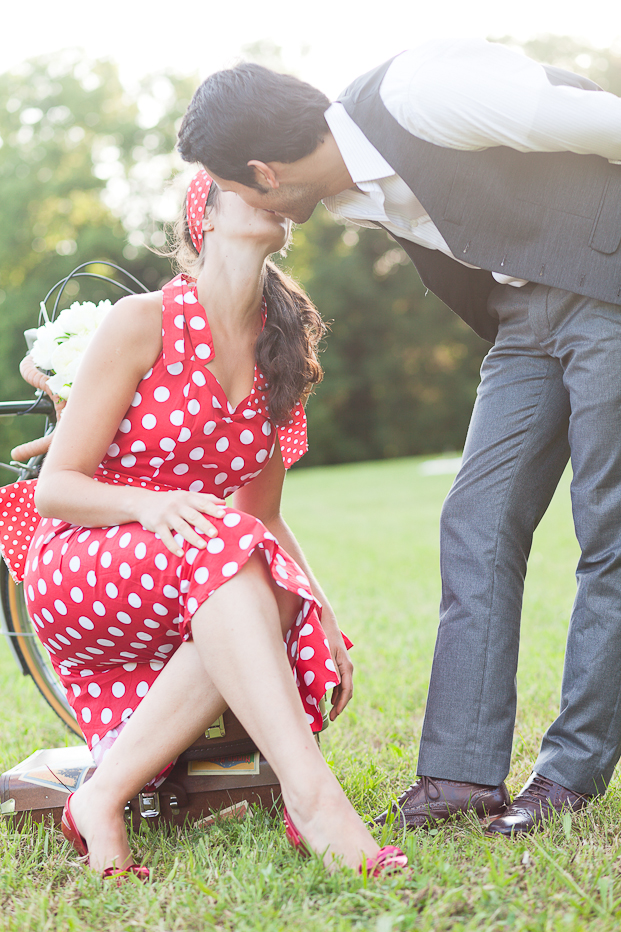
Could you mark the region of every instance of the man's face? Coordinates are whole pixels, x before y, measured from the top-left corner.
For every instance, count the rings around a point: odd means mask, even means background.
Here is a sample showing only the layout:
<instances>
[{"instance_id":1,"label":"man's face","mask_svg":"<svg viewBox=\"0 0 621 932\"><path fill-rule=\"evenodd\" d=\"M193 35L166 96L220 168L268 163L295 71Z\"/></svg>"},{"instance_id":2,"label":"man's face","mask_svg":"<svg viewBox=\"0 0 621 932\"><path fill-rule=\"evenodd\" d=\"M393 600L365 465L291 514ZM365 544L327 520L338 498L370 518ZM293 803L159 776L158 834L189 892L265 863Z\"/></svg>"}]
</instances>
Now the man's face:
<instances>
[{"instance_id":1,"label":"man's face","mask_svg":"<svg viewBox=\"0 0 621 932\"><path fill-rule=\"evenodd\" d=\"M311 183L292 184L282 183L276 188L267 188L261 190L215 176L207 167L208 172L222 192L230 191L238 195L251 207L271 211L296 223L304 223L309 219L322 196L318 186Z\"/></svg>"}]
</instances>

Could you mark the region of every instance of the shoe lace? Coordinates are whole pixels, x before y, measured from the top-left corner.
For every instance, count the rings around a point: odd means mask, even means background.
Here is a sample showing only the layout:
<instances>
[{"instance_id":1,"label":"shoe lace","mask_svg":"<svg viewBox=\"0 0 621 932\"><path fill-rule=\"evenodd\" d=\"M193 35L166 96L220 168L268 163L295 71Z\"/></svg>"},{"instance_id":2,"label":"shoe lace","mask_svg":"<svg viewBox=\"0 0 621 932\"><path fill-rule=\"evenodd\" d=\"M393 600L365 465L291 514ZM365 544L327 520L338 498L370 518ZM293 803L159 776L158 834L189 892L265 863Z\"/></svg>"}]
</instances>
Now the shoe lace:
<instances>
[{"instance_id":1,"label":"shoe lace","mask_svg":"<svg viewBox=\"0 0 621 932\"><path fill-rule=\"evenodd\" d=\"M441 798L441 792L434 779L427 776L420 776L419 781L423 788L427 801L436 800ZM398 806L401 807L407 801L410 794L417 786L418 780L417 783L411 785L397 800Z\"/></svg>"},{"instance_id":2,"label":"shoe lace","mask_svg":"<svg viewBox=\"0 0 621 932\"><path fill-rule=\"evenodd\" d=\"M540 775L535 774L530 783L519 795L519 800L528 800L534 802L539 802L549 799L550 791L553 786L553 781Z\"/></svg>"}]
</instances>

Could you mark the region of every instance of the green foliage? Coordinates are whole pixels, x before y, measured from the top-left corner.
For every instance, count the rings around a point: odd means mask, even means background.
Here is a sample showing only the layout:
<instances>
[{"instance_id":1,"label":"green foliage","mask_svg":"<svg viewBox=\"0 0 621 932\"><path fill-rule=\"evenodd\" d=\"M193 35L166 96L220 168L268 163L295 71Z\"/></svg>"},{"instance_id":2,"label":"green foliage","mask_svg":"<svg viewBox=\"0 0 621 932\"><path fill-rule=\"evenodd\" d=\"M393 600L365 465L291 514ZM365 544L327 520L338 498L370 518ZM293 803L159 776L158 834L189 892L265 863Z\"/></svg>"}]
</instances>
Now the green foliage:
<instances>
[{"instance_id":1,"label":"green foliage","mask_svg":"<svg viewBox=\"0 0 621 932\"><path fill-rule=\"evenodd\" d=\"M82 261L107 258L127 268L150 288L169 278L169 262L127 242L128 228L139 222L144 230L136 236L139 244L153 223L143 205L154 201L153 186L161 190L172 169L171 156L176 136L176 123L182 116L195 82L173 76L157 75L144 80L136 95L130 97L120 83L116 66L107 60L90 63L66 52L57 56L37 58L16 71L0 75L0 197L3 212L0 233L0 398L28 398L32 392L19 377L18 362L26 352L22 330L36 325L41 300L52 285ZM0 423L0 458L6 460L11 445L33 436L37 425L17 421ZM68 300L119 296L73 283L66 293Z\"/></svg>"},{"instance_id":2,"label":"green foliage","mask_svg":"<svg viewBox=\"0 0 621 932\"><path fill-rule=\"evenodd\" d=\"M326 378L308 404L310 448L305 465L385 458L456 448L462 446L478 381L479 366L487 345L431 293L427 294L411 262L401 248L383 232L339 224L320 206L310 221L297 229L287 264L307 290L332 329L323 358Z\"/></svg>"}]
</instances>

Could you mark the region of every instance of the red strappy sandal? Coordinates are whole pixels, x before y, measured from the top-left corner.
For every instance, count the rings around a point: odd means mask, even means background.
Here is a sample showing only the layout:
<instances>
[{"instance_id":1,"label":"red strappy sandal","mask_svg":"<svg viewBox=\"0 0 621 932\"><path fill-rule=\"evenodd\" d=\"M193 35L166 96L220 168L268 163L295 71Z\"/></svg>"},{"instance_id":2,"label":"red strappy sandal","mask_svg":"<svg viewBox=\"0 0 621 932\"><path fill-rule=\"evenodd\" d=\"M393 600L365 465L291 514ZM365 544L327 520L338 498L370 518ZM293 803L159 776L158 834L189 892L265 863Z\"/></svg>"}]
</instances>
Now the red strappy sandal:
<instances>
[{"instance_id":1,"label":"red strappy sandal","mask_svg":"<svg viewBox=\"0 0 621 932\"><path fill-rule=\"evenodd\" d=\"M404 852L396 846L389 845L381 848L374 857L366 859L366 865L359 865L358 872L361 874L365 873L367 876L376 877L383 873L389 873L399 871L405 869L408 865L408 859Z\"/></svg>"},{"instance_id":2,"label":"red strappy sandal","mask_svg":"<svg viewBox=\"0 0 621 932\"><path fill-rule=\"evenodd\" d=\"M84 838L78 830L70 808L70 803L73 793L68 796L61 818L61 830L64 836L73 846L80 856L88 858L88 847ZM149 881L150 873L148 867L132 864L125 868L106 868L102 873L102 878L117 878L117 882L131 873L143 882Z\"/></svg>"},{"instance_id":3,"label":"red strappy sandal","mask_svg":"<svg viewBox=\"0 0 621 932\"><path fill-rule=\"evenodd\" d=\"M283 817L285 825L285 831L286 837L290 843L302 856L309 857L311 853L304 840L293 823L285 806L283 813Z\"/></svg>"},{"instance_id":4,"label":"red strappy sandal","mask_svg":"<svg viewBox=\"0 0 621 932\"><path fill-rule=\"evenodd\" d=\"M366 858L366 862L358 866L358 873L373 877L377 877L382 873L402 870L408 866L408 859L402 850L395 846L383 846L373 858ZM310 856L309 848L293 823L285 806L283 814L287 840L304 856Z\"/></svg>"}]
</instances>

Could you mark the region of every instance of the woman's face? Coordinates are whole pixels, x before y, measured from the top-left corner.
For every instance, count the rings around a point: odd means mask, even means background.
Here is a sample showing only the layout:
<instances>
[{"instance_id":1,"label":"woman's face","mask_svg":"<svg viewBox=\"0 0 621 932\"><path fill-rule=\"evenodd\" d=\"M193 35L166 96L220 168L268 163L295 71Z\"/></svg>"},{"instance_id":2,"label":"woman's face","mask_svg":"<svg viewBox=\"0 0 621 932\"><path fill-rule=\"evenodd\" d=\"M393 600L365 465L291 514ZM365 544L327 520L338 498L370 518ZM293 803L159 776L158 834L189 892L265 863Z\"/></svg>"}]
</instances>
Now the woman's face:
<instances>
[{"instance_id":1,"label":"woman's face","mask_svg":"<svg viewBox=\"0 0 621 932\"><path fill-rule=\"evenodd\" d=\"M240 196L232 192L219 192L214 205L207 208L203 225L205 232L213 232L216 236L235 241L253 241L262 246L265 251L266 256L283 248L289 239L291 227L291 221L269 210L251 207L242 200Z\"/></svg>"}]
</instances>

